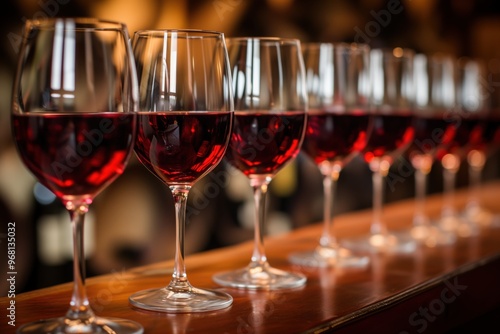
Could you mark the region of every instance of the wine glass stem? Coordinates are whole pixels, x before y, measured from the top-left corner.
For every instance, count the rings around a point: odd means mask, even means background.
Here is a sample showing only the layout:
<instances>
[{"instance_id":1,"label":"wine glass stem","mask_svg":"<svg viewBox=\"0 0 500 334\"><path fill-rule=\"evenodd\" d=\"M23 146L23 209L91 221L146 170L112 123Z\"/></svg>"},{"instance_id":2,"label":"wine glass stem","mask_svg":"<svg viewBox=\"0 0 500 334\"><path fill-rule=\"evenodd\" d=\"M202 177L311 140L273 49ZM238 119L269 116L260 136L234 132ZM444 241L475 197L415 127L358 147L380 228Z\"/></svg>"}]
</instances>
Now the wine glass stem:
<instances>
[{"instance_id":1,"label":"wine glass stem","mask_svg":"<svg viewBox=\"0 0 500 334\"><path fill-rule=\"evenodd\" d=\"M425 204L427 188L427 177L428 173L427 170L417 168L415 171L415 184L416 190L415 188L416 193L415 208L415 217L414 222L418 225L428 224L428 220L425 217Z\"/></svg>"},{"instance_id":2,"label":"wine glass stem","mask_svg":"<svg viewBox=\"0 0 500 334\"><path fill-rule=\"evenodd\" d=\"M387 228L383 222L382 218L383 200L383 195L384 189L383 185L384 177L388 174L388 169L380 167L381 163L375 163L371 164L373 188L373 219L370 230L372 234L378 234L387 235Z\"/></svg>"},{"instance_id":3,"label":"wine glass stem","mask_svg":"<svg viewBox=\"0 0 500 334\"><path fill-rule=\"evenodd\" d=\"M253 254L251 260L251 267L262 267L267 264L267 258L265 254L263 239L264 237L264 231L266 211L266 196L267 194L269 181L251 180L251 184L254 193L255 209L254 236L254 247Z\"/></svg>"},{"instance_id":4,"label":"wine glass stem","mask_svg":"<svg viewBox=\"0 0 500 334\"><path fill-rule=\"evenodd\" d=\"M174 186L171 189L173 196L175 205L176 227L176 243L174 261L174 269L169 287L170 288L176 291L189 290L190 286L187 277L185 265L184 243L185 239L185 223L187 199L190 188L189 186L184 187Z\"/></svg>"},{"instance_id":5,"label":"wine glass stem","mask_svg":"<svg viewBox=\"0 0 500 334\"><path fill-rule=\"evenodd\" d=\"M75 205L69 202L66 206L70 214L73 233L73 287L73 294L70 304L70 308L66 314L66 318L74 320L79 319L83 321L93 318L94 314L89 305L85 287L85 267L84 244L84 235L83 231L85 214L88 210L88 204L83 204Z\"/></svg>"},{"instance_id":6,"label":"wine glass stem","mask_svg":"<svg viewBox=\"0 0 500 334\"><path fill-rule=\"evenodd\" d=\"M333 223L332 212L332 204L335 197L337 182L340 174L341 168L340 166L331 166L328 170L323 173L323 181L324 201L323 224L323 230L322 235L320 239L320 246L326 247L337 248L338 246L336 238L332 230Z\"/></svg>"},{"instance_id":7,"label":"wine glass stem","mask_svg":"<svg viewBox=\"0 0 500 334\"><path fill-rule=\"evenodd\" d=\"M476 207L480 206L479 200L480 196L479 196L481 184L481 177L485 162L486 158L484 152L477 150L472 150L468 155L469 174L470 184L470 191L468 207Z\"/></svg>"},{"instance_id":8,"label":"wine glass stem","mask_svg":"<svg viewBox=\"0 0 500 334\"><path fill-rule=\"evenodd\" d=\"M443 216L452 216L455 214L454 203L454 195L456 175L459 168L443 168L444 190L444 198L443 213L442 211Z\"/></svg>"}]
</instances>

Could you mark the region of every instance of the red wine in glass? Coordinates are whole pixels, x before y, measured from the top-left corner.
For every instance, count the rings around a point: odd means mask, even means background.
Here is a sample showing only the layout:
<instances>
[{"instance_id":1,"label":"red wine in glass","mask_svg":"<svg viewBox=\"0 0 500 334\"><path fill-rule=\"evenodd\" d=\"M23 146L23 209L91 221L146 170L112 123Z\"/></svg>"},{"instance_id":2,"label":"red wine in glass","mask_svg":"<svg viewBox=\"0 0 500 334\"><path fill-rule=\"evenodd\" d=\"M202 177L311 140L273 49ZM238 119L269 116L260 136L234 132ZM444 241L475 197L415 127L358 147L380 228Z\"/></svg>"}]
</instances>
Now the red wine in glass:
<instances>
[{"instance_id":1,"label":"red wine in glass","mask_svg":"<svg viewBox=\"0 0 500 334\"><path fill-rule=\"evenodd\" d=\"M444 114L436 113L431 116L416 116L414 123L414 139L409 148L408 149L408 154L410 158L414 155L420 155L424 154L439 158L445 154L446 150L453 141L457 127L449 120L445 118Z\"/></svg>"},{"instance_id":2,"label":"red wine in glass","mask_svg":"<svg viewBox=\"0 0 500 334\"><path fill-rule=\"evenodd\" d=\"M408 145L412 142L414 134L414 129L413 124L414 118L411 114L403 113L400 114L396 113L392 114L376 114L372 115L372 124L371 133L368 139L366 146L363 151L363 156L366 162L369 163L375 158L392 155L399 151L406 149Z\"/></svg>"},{"instance_id":3,"label":"red wine in glass","mask_svg":"<svg viewBox=\"0 0 500 334\"><path fill-rule=\"evenodd\" d=\"M16 114L12 115L12 125L14 129L16 143L22 160L38 180L63 200L82 196L92 198L109 184L124 171L134 137L136 122L136 116L132 113L105 112L101 113L38 113Z\"/></svg>"},{"instance_id":4,"label":"red wine in glass","mask_svg":"<svg viewBox=\"0 0 500 334\"><path fill-rule=\"evenodd\" d=\"M483 135L484 141L488 146L494 147L498 148L500 145L500 116L496 116L488 119L488 120L485 124ZM499 112L494 113L498 115Z\"/></svg>"},{"instance_id":5,"label":"red wine in glass","mask_svg":"<svg viewBox=\"0 0 500 334\"><path fill-rule=\"evenodd\" d=\"M360 111L346 114L331 112L324 110L309 110L308 115L307 128L302 149L307 155L311 157L316 164L320 164L325 161L332 161L336 159L343 159L356 152L360 151L365 147L368 136L367 132L369 127L370 119L369 115Z\"/></svg>"},{"instance_id":6,"label":"red wine in glass","mask_svg":"<svg viewBox=\"0 0 500 334\"><path fill-rule=\"evenodd\" d=\"M229 162L235 167L242 171L246 175L273 175L287 162L298 155L301 145L305 130L306 113L303 111L294 111L274 113L262 113L251 111L253 112L235 112L235 119L231 139L226 156Z\"/></svg>"},{"instance_id":7,"label":"red wine in glass","mask_svg":"<svg viewBox=\"0 0 500 334\"><path fill-rule=\"evenodd\" d=\"M455 120L456 126L456 130L452 140L445 153L451 153L456 154L461 157L464 157L470 149L479 149L484 146L484 135L483 135L485 124L484 119L470 116L468 117L458 118Z\"/></svg>"},{"instance_id":8,"label":"red wine in glass","mask_svg":"<svg viewBox=\"0 0 500 334\"><path fill-rule=\"evenodd\" d=\"M141 112L138 116L138 129L135 150L137 157L151 172L170 185L181 184L192 184L214 168L224 156L231 128L232 116L231 112Z\"/></svg>"}]
</instances>

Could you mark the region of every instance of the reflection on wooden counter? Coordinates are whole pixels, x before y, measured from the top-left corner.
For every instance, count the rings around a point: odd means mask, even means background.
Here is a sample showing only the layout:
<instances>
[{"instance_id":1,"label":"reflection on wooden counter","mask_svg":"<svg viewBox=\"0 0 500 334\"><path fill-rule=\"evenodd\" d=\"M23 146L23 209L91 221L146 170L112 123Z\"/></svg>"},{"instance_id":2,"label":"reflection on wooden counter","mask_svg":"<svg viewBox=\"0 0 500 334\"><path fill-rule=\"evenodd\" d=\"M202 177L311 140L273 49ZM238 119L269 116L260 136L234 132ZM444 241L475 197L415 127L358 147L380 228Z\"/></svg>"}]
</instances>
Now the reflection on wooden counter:
<instances>
[{"instance_id":1,"label":"reflection on wooden counter","mask_svg":"<svg viewBox=\"0 0 500 334\"><path fill-rule=\"evenodd\" d=\"M87 280L89 300L98 315L129 318L143 324L146 333L291 333L440 333L458 328L474 328L475 332L481 332L481 327L499 329L500 325L491 321L500 308L500 227L483 228L478 236L458 239L457 244L432 248L420 247L414 253L403 255L371 255L369 267L362 269L311 268L290 265L287 258L292 251L312 249L317 243L322 227L318 224L303 228L286 235L265 239L268 256L276 267L301 272L307 276L307 286L298 289L269 291L250 291L218 287L212 280L213 273L246 266L253 244L248 243L194 255L186 259L191 281L195 286L213 288L230 293L234 299L233 305L223 310L205 313L168 314L136 310L129 305L128 296L139 290L167 285L170 279L172 262L163 262L127 271L119 271ZM65 312L71 295L71 284L58 286L16 295L16 326L38 319L59 316ZM368 232L371 212L367 210L336 216L335 227L340 239ZM410 200L388 205L383 212L391 230L410 228L414 203ZM484 205L490 209L500 213L500 183L494 181L484 186L481 194ZM428 198L428 215L438 215L441 205L441 195ZM14 328L8 325L5 315L0 324L0 333L14 333ZM467 197L466 191L458 191L456 198L457 205L463 205ZM1 297L2 309L6 310L10 299Z\"/></svg>"}]
</instances>

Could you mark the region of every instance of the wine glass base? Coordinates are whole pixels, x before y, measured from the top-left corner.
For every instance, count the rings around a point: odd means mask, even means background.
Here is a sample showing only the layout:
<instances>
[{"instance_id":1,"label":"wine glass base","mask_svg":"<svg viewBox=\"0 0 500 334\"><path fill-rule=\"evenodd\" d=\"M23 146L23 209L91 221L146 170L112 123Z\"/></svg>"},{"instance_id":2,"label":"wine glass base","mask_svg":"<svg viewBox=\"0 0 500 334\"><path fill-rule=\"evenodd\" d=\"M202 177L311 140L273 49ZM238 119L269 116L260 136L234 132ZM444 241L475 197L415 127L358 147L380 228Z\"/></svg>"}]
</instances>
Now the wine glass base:
<instances>
[{"instance_id":1,"label":"wine glass base","mask_svg":"<svg viewBox=\"0 0 500 334\"><path fill-rule=\"evenodd\" d=\"M441 229L446 232L454 233L460 237L470 237L475 236L479 234L480 230L479 226L468 220L458 215L448 215L442 217L437 221L435 225Z\"/></svg>"},{"instance_id":2,"label":"wine glass base","mask_svg":"<svg viewBox=\"0 0 500 334\"><path fill-rule=\"evenodd\" d=\"M63 317L37 321L23 325L15 332L19 334L60 334L77 333L86 334L107 334L111 333L130 334L141 334L145 331L140 324L130 320L115 318L103 318L97 317L90 323L83 323L80 321L69 321Z\"/></svg>"},{"instance_id":3,"label":"wine glass base","mask_svg":"<svg viewBox=\"0 0 500 334\"><path fill-rule=\"evenodd\" d=\"M191 287L187 290L175 291L169 287L153 289L140 291L130 296L129 301L135 307L151 311L174 313L184 313L212 311L227 308L232 304L233 299L229 294L222 292Z\"/></svg>"},{"instance_id":4,"label":"wine glass base","mask_svg":"<svg viewBox=\"0 0 500 334\"><path fill-rule=\"evenodd\" d=\"M344 246L357 252L380 253L410 253L415 251L417 247L417 243L411 238L401 233L397 234L393 233L384 234L381 233L377 234L373 234L363 237L343 241Z\"/></svg>"},{"instance_id":5,"label":"wine glass base","mask_svg":"<svg viewBox=\"0 0 500 334\"><path fill-rule=\"evenodd\" d=\"M425 225L416 225L418 226L413 226L409 232L412 238L421 244L431 247L450 245L456 242L456 234L449 231L445 231L435 226Z\"/></svg>"},{"instance_id":6,"label":"wine glass base","mask_svg":"<svg viewBox=\"0 0 500 334\"><path fill-rule=\"evenodd\" d=\"M217 274L213 276L213 280L220 285L237 288L254 289L259 289L274 290L279 289L298 288L306 284L306 278L304 275L297 273L293 273L273 268L267 265L262 266L252 267L251 266L238 270Z\"/></svg>"},{"instance_id":7,"label":"wine glass base","mask_svg":"<svg viewBox=\"0 0 500 334\"><path fill-rule=\"evenodd\" d=\"M491 225L488 227L493 228L500 228L500 215L496 214L493 214Z\"/></svg>"},{"instance_id":8,"label":"wine glass base","mask_svg":"<svg viewBox=\"0 0 500 334\"><path fill-rule=\"evenodd\" d=\"M492 226L494 222L494 218L493 214L489 211L479 206L471 206L466 208L464 212L464 218L470 222L480 227L488 227Z\"/></svg>"},{"instance_id":9,"label":"wine glass base","mask_svg":"<svg viewBox=\"0 0 500 334\"><path fill-rule=\"evenodd\" d=\"M303 252L292 253L289 257L289 261L294 264L302 266L319 267L356 268L361 268L366 267L369 263L369 256L358 256L353 254L350 250L341 247L335 248L319 246L315 250Z\"/></svg>"}]
</instances>

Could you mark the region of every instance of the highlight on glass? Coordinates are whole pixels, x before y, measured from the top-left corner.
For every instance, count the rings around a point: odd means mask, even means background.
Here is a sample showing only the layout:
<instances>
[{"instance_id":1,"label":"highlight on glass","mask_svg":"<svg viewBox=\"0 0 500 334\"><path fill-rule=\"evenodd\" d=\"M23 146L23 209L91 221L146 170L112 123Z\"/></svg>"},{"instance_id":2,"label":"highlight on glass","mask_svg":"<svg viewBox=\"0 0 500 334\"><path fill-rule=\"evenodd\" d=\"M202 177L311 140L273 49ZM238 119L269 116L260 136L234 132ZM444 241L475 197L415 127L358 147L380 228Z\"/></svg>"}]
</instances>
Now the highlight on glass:
<instances>
[{"instance_id":1,"label":"highlight on glass","mask_svg":"<svg viewBox=\"0 0 500 334\"><path fill-rule=\"evenodd\" d=\"M24 164L42 184L52 191L66 208L70 215L73 234L73 293L67 313L59 318L43 320L21 326L17 333L143 333L141 324L125 319L99 317L91 310L85 287L85 263L83 237L84 217L95 197L116 179L125 169L133 147L136 131L136 111L138 104L138 84L126 26L122 23L96 20L92 18L59 18L37 21L27 21L19 55L19 64L15 78L12 101L12 130L19 154Z\"/></svg>"}]
</instances>

